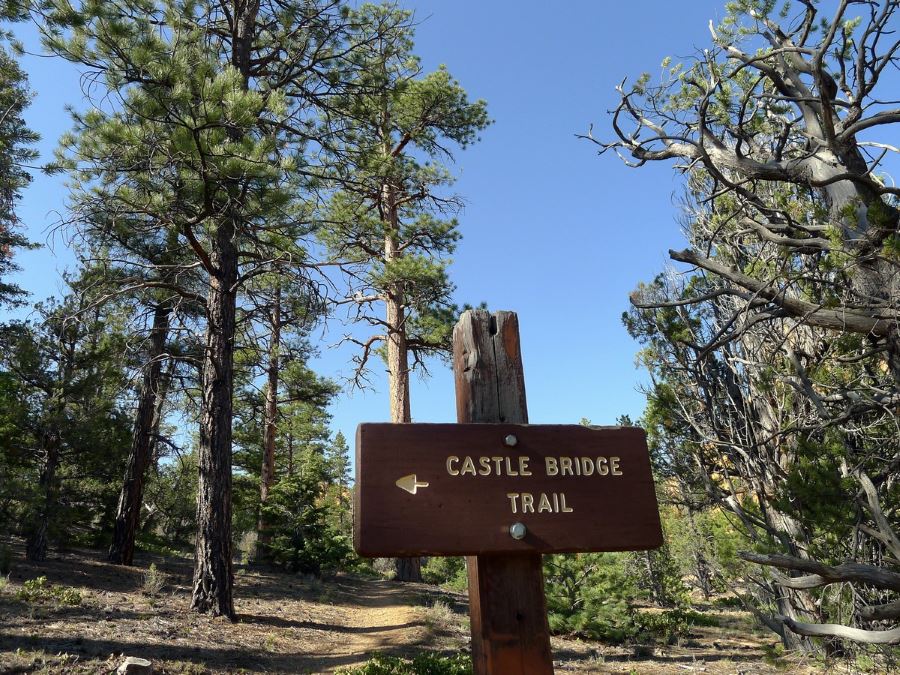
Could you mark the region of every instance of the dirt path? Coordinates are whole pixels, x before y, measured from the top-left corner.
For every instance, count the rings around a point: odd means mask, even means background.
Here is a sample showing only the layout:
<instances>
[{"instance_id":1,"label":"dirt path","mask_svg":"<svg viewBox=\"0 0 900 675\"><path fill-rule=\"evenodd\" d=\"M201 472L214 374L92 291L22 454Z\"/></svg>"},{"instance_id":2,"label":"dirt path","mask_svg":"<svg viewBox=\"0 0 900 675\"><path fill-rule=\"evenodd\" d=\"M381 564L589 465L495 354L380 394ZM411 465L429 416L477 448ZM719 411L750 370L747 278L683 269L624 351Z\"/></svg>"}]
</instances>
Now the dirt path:
<instances>
[{"instance_id":1,"label":"dirt path","mask_svg":"<svg viewBox=\"0 0 900 675\"><path fill-rule=\"evenodd\" d=\"M191 568L188 560L141 556L135 568L120 568L105 563L98 551L73 551L36 566L17 559L8 585L0 591L0 673L86 673L113 672L126 655L151 659L157 673L329 673L342 666L362 663L377 651L406 656L425 649L454 654L469 648L465 597L422 585L402 585L379 580L343 577L327 582L266 571L239 569L236 582L237 623L196 615L189 611ZM755 632L745 614L718 612L723 623L717 628L698 628L679 644L654 649L645 646L613 647L594 642L560 638L552 639L557 672L669 675L695 672L717 674L771 674L788 665L795 674L821 672L796 661L766 662L766 648L775 642L770 635ZM46 575L48 589L52 585L75 589L82 603L68 606L57 598L16 599L24 581ZM155 595L144 591L144 573L152 561L164 576L165 586Z\"/></svg>"},{"instance_id":2,"label":"dirt path","mask_svg":"<svg viewBox=\"0 0 900 675\"><path fill-rule=\"evenodd\" d=\"M124 656L141 656L154 662L159 673L256 672L318 673L361 662L380 650L403 655L422 649L458 649L461 636L458 626L440 626L430 619L429 605L445 594L424 585L403 586L380 580L343 577L328 582L273 572L238 569L235 600L239 620L235 623L190 613L190 561L142 555L134 569L107 565L98 551L74 551L37 565L17 560L7 586L0 593L0 672L93 673L117 666ZM72 606L51 597L26 601L15 598L25 580L47 576L46 588L63 587L77 590L82 603ZM144 573L152 561L164 576L166 584L156 596L144 592Z\"/></svg>"}]
</instances>

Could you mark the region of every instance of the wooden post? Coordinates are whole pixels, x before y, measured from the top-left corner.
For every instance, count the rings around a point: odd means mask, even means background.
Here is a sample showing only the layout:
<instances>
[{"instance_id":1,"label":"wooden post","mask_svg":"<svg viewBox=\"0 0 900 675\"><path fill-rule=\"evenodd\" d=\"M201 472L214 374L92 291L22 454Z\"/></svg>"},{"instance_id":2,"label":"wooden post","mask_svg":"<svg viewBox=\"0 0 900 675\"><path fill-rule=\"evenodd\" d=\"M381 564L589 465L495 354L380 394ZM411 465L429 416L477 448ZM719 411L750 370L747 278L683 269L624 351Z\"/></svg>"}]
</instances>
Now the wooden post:
<instances>
[{"instance_id":1,"label":"wooden post","mask_svg":"<svg viewBox=\"0 0 900 675\"><path fill-rule=\"evenodd\" d=\"M553 673L542 568L542 555L534 553L471 556L467 558L473 665L475 675L533 675ZM528 423L517 315L503 311L492 314L484 310L469 310L462 315L453 332L453 355L458 423Z\"/></svg>"}]
</instances>

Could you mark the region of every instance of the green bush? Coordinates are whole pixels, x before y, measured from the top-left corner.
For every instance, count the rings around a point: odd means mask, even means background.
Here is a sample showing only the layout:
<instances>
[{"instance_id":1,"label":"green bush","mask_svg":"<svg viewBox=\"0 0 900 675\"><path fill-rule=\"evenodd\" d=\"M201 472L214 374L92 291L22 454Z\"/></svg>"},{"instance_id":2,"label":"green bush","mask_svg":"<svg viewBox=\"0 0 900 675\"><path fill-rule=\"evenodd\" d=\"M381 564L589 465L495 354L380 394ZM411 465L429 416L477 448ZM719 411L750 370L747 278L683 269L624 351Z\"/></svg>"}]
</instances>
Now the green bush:
<instances>
[{"instance_id":1,"label":"green bush","mask_svg":"<svg viewBox=\"0 0 900 675\"><path fill-rule=\"evenodd\" d=\"M635 628L635 637L642 641L659 641L669 644L675 644L679 638L687 634L692 626L700 625L711 626L719 625L717 620L694 611L682 609L676 609L660 612L638 612L634 614Z\"/></svg>"},{"instance_id":2,"label":"green bush","mask_svg":"<svg viewBox=\"0 0 900 675\"><path fill-rule=\"evenodd\" d=\"M683 608L688 602L688 589L682 581L682 573L667 543L656 550L631 552L625 555L625 572L629 582L629 587L638 591L639 595L661 607L672 608Z\"/></svg>"},{"instance_id":3,"label":"green bush","mask_svg":"<svg viewBox=\"0 0 900 675\"><path fill-rule=\"evenodd\" d=\"M427 626L434 631L443 632L451 632L461 627L462 619L446 601L439 599L419 610L419 616L421 621Z\"/></svg>"},{"instance_id":4,"label":"green bush","mask_svg":"<svg viewBox=\"0 0 900 675\"><path fill-rule=\"evenodd\" d=\"M717 608L734 609L743 609L744 605L741 601L740 597L733 595L729 596L721 596L717 597L712 600L712 605Z\"/></svg>"},{"instance_id":5,"label":"green bush","mask_svg":"<svg viewBox=\"0 0 900 675\"><path fill-rule=\"evenodd\" d=\"M46 576L41 576L34 579L25 581L22 588L15 594L18 600L31 604L51 600L55 600L62 604L69 605L80 605L83 599L78 589L48 584Z\"/></svg>"},{"instance_id":6,"label":"green bush","mask_svg":"<svg viewBox=\"0 0 900 675\"><path fill-rule=\"evenodd\" d=\"M321 481L315 472L309 471L302 475L286 476L273 487L263 508L270 538L267 548L267 554L271 562L290 571L319 575L325 572L343 568L353 554L347 536L330 524L326 507L319 503Z\"/></svg>"},{"instance_id":7,"label":"green bush","mask_svg":"<svg viewBox=\"0 0 900 675\"><path fill-rule=\"evenodd\" d=\"M450 656L441 656L436 654L424 652L415 656L411 660L393 656L381 655L376 655L369 661L363 665L339 669L335 672L339 675L470 675L472 671L471 661L469 656L461 654Z\"/></svg>"},{"instance_id":8,"label":"green bush","mask_svg":"<svg viewBox=\"0 0 900 675\"><path fill-rule=\"evenodd\" d=\"M145 491L145 500L158 506L154 513L142 520L141 528L137 535L138 544L141 550L168 556L180 556L184 553L193 551L196 528L196 495L199 472L196 452L178 457L175 461L162 463L156 470L149 471Z\"/></svg>"},{"instance_id":9,"label":"green bush","mask_svg":"<svg viewBox=\"0 0 900 675\"><path fill-rule=\"evenodd\" d=\"M143 584L142 589L145 594L152 597L158 596L167 583L166 575L158 570L155 563L151 563L148 569L143 576Z\"/></svg>"},{"instance_id":10,"label":"green bush","mask_svg":"<svg viewBox=\"0 0 900 675\"><path fill-rule=\"evenodd\" d=\"M545 556L545 583L550 629L554 634L572 634L616 644L632 640L673 642L686 633L691 626L708 620L703 615L686 609L686 592L669 558L665 551L652 557L645 554L587 553ZM631 603L641 597L657 600L661 598L675 608L651 612L640 611Z\"/></svg>"},{"instance_id":11,"label":"green bush","mask_svg":"<svg viewBox=\"0 0 900 675\"><path fill-rule=\"evenodd\" d=\"M625 573L622 556L606 553L582 553L546 556L544 563L546 592L549 624L552 632L558 634L575 634L616 643L622 642L635 634L633 612L627 600L637 594Z\"/></svg>"},{"instance_id":12,"label":"green bush","mask_svg":"<svg viewBox=\"0 0 900 675\"><path fill-rule=\"evenodd\" d=\"M431 557L422 568L423 579L426 583L445 586L450 589L461 591L467 587L467 576L465 559L461 557Z\"/></svg>"}]
</instances>

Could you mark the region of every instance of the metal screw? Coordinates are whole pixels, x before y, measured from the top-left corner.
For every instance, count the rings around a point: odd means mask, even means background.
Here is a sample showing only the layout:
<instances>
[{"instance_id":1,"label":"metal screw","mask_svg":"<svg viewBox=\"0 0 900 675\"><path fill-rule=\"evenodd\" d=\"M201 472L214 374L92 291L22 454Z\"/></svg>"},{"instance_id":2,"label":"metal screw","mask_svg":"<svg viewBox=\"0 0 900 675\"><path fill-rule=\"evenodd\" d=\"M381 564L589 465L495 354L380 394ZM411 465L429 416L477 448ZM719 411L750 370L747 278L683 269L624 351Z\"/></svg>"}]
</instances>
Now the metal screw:
<instances>
[{"instance_id":1,"label":"metal screw","mask_svg":"<svg viewBox=\"0 0 900 675\"><path fill-rule=\"evenodd\" d=\"M525 537L527 530L525 525L521 522L517 522L510 526L509 531L513 539L520 540Z\"/></svg>"},{"instance_id":2,"label":"metal screw","mask_svg":"<svg viewBox=\"0 0 900 675\"><path fill-rule=\"evenodd\" d=\"M517 445L517 439L515 435L509 434L504 438L504 442L506 446L513 447Z\"/></svg>"}]
</instances>

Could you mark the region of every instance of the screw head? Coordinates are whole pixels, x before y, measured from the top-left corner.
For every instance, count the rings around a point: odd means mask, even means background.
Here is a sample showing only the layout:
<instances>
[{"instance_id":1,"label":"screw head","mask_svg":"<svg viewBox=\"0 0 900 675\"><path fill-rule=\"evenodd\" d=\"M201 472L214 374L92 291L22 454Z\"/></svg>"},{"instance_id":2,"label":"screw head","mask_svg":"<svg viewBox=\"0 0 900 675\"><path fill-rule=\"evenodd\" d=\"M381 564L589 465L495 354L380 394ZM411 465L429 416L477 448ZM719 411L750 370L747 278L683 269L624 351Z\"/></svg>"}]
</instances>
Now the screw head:
<instances>
[{"instance_id":1,"label":"screw head","mask_svg":"<svg viewBox=\"0 0 900 675\"><path fill-rule=\"evenodd\" d=\"M512 538L519 540L523 539L527 533L527 529L525 525L520 522L516 522L509 527L509 532Z\"/></svg>"},{"instance_id":2,"label":"screw head","mask_svg":"<svg viewBox=\"0 0 900 675\"><path fill-rule=\"evenodd\" d=\"M504 441L505 445L509 447L513 447L517 445L517 440L516 436L510 434L505 436Z\"/></svg>"}]
</instances>

